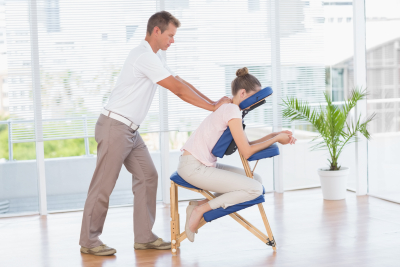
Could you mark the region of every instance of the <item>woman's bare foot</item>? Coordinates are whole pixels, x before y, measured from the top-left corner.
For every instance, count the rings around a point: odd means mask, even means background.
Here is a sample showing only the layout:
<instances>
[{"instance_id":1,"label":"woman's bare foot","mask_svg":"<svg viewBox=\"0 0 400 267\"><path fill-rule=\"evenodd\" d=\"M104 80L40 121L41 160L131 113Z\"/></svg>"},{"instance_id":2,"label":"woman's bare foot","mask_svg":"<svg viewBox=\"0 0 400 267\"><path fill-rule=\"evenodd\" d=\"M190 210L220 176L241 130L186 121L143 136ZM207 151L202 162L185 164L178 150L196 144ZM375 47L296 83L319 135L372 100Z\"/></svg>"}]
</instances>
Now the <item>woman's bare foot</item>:
<instances>
[{"instance_id":1,"label":"woman's bare foot","mask_svg":"<svg viewBox=\"0 0 400 267\"><path fill-rule=\"evenodd\" d=\"M203 214L211 209L210 205L207 203L200 206L197 206L193 211L190 217L189 222L189 227L190 231L194 232L197 230L199 223L203 217Z\"/></svg>"},{"instance_id":2,"label":"woman's bare foot","mask_svg":"<svg viewBox=\"0 0 400 267\"><path fill-rule=\"evenodd\" d=\"M193 201L193 202L197 202L197 206L200 206L208 202L209 200L208 199L204 199L204 200L197 201Z\"/></svg>"}]
</instances>

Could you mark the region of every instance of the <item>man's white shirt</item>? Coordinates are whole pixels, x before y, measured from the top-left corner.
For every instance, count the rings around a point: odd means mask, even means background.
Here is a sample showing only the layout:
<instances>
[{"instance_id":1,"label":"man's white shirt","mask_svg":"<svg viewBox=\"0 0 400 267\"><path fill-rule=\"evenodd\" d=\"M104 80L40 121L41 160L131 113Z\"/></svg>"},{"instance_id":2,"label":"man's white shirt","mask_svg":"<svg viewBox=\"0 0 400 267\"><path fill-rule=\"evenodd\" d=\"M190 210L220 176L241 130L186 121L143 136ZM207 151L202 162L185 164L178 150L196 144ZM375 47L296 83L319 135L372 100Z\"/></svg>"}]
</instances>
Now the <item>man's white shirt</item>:
<instances>
[{"instance_id":1,"label":"man's white shirt","mask_svg":"<svg viewBox=\"0 0 400 267\"><path fill-rule=\"evenodd\" d=\"M162 80L174 74L168 67L165 60L159 51L156 55L153 51L150 45L147 41L143 40L138 47L131 50L124 64L115 86L112 91L105 109L121 115L127 118L137 125L141 124L145 118L151 105L155 93L157 89L157 82Z\"/></svg>"}]
</instances>

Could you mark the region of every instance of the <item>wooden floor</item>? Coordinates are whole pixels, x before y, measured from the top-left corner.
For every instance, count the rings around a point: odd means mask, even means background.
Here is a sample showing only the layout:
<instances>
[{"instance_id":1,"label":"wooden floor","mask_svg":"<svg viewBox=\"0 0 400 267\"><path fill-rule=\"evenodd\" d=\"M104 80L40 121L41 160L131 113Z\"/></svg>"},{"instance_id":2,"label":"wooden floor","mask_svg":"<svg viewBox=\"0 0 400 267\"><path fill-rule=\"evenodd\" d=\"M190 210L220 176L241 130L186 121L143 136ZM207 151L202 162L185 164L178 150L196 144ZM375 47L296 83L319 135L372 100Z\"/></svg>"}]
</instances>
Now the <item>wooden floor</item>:
<instances>
[{"instance_id":1,"label":"wooden floor","mask_svg":"<svg viewBox=\"0 0 400 267\"><path fill-rule=\"evenodd\" d=\"M99 257L80 254L78 243L82 212L59 213L41 217L31 216L0 219L0 267L17 266L56 266L173 266L215 267L238 266L373 266L381 267L400 266L400 205L368 196L357 197L354 193L348 192L346 201L323 201L320 189L289 191L284 194L266 194L266 202L264 206L277 242L277 249L275 253L268 247L228 216L205 225L199 232L194 243L185 240L182 244L177 256L171 256L170 251L134 251L133 246L132 219L132 207L114 208L109 210L102 237L103 242L117 249L117 256ZM170 240L169 224L169 207L160 203L157 207L157 217L154 231L164 239ZM262 230L263 225L257 207L253 207L239 213ZM183 219L187 202L180 202L181 225L184 225Z\"/></svg>"}]
</instances>

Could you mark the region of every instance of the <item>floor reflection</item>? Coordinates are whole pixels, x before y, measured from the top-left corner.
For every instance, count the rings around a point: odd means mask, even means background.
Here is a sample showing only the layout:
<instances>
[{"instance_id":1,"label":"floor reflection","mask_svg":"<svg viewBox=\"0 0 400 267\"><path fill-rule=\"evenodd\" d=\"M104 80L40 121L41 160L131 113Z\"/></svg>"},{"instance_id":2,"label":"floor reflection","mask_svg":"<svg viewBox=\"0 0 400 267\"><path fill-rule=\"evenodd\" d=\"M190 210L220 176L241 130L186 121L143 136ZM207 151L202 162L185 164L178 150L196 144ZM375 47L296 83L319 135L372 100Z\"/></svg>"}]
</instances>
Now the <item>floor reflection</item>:
<instances>
[{"instance_id":1,"label":"floor reflection","mask_svg":"<svg viewBox=\"0 0 400 267\"><path fill-rule=\"evenodd\" d=\"M345 199L341 200L325 200L324 198L322 205L321 219L321 223L320 228L322 232L320 237L328 238L328 242L334 247L340 246L342 239L341 237L345 234L340 226L338 228L337 222L340 221L343 228L349 224L348 207Z\"/></svg>"},{"instance_id":2,"label":"floor reflection","mask_svg":"<svg viewBox=\"0 0 400 267\"><path fill-rule=\"evenodd\" d=\"M82 254L81 252L81 266L86 267L99 267L112 266L117 266L112 264L116 263L117 258L118 257L114 255L112 256L97 256L86 254Z\"/></svg>"}]
</instances>

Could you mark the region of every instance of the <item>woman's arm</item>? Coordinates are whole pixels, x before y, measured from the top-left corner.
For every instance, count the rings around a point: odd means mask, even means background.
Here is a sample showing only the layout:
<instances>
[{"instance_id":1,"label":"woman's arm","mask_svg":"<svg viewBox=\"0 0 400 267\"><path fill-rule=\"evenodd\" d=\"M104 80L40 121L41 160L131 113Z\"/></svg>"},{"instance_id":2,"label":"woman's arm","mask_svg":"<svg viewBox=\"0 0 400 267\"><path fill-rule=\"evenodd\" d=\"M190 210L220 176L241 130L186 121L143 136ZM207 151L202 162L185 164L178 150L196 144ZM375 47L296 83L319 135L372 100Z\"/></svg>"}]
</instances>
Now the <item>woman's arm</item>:
<instances>
[{"instance_id":1,"label":"woman's arm","mask_svg":"<svg viewBox=\"0 0 400 267\"><path fill-rule=\"evenodd\" d=\"M259 143L261 143L270 139L278 135L279 133L280 132L275 132L270 134L269 134L259 139L253 141L249 141L250 146L251 145Z\"/></svg>"},{"instance_id":2,"label":"woman's arm","mask_svg":"<svg viewBox=\"0 0 400 267\"><path fill-rule=\"evenodd\" d=\"M296 140L293 136L293 133L290 131L286 130L284 131L278 132L274 132L263 137L259 139L249 142L250 145L256 144L262 142L263 142L272 138L276 136L281 133L285 133L289 135L290 139L290 144L294 144L297 139Z\"/></svg>"},{"instance_id":3,"label":"woman's arm","mask_svg":"<svg viewBox=\"0 0 400 267\"><path fill-rule=\"evenodd\" d=\"M234 118L236 119L231 119L228 123L231 132L237 146L242 155L247 159L252 155L268 147L274 143L278 142L282 144L288 144L291 140L289 134L282 132L277 134L271 138L267 139L268 136L272 136L272 134L258 140L266 139L261 142L250 144L248 140L242 127L242 120L238 118Z\"/></svg>"}]
</instances>

